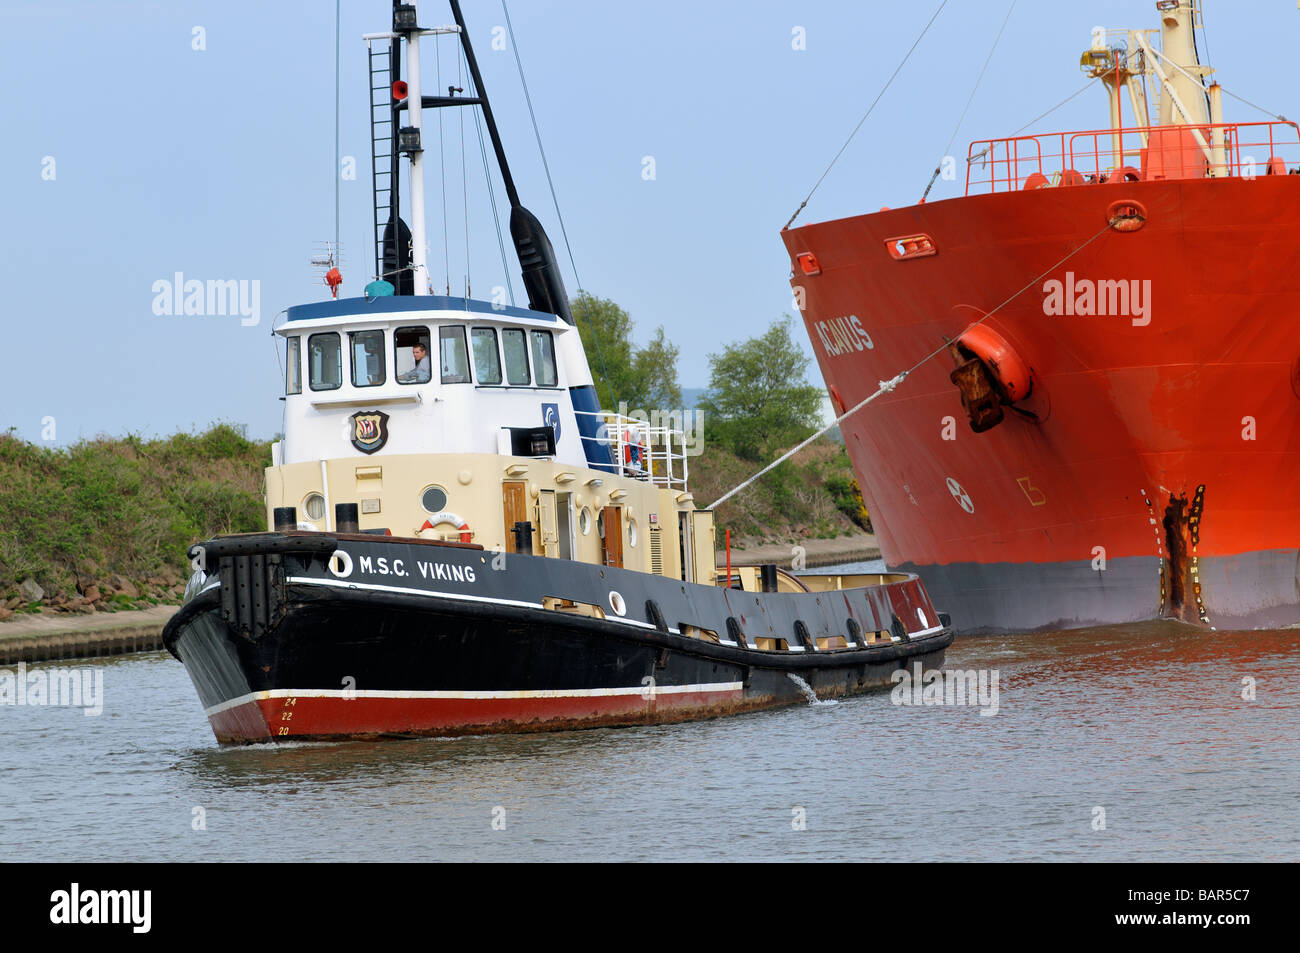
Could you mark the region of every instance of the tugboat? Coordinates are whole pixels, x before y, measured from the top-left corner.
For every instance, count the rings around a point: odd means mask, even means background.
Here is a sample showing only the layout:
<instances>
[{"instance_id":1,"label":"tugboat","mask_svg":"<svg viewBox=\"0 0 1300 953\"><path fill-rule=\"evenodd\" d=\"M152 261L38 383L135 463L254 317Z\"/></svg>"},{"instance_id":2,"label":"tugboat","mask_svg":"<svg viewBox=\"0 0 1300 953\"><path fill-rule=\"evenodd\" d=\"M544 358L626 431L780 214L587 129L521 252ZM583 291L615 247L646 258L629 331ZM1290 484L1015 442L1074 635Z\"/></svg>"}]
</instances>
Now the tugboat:
<instances>
[{"instance_id":1,"label":"tugboat","mask_svg":"<svg viewBox=\"0 0 1300 953\"><path fill-rule=\"evenodd\" d=\"M567 729L705 718L887 687L900 670L939 668L954 634L915 575L797 576L771 565L717 570L712 511L697 508L689 488L685 434L601 409L551 246L539 221L520 205L458 2L451 1L456 26L422 30L413 5L395 3L392 33L370 35L371 88L391 89L387 122L372 122L375 151L388 165L388 188L376 190L376 279L363 297L292 306L278 329L286 365L284 430L265 475L269 532L212 538L190 549L194 570L182 607L163 632L166 648L186 666L218 741L223 744ZM422 108L480 107L511 204L510 228L528 293L528 308L431 294L426 260L420 138ZM419 39L436 32L457 34L474 87L468 95L424 96L420 92ZM403 154L409 168L411 228L398 216L397 172Z\"/></svg>"}]
</instances>

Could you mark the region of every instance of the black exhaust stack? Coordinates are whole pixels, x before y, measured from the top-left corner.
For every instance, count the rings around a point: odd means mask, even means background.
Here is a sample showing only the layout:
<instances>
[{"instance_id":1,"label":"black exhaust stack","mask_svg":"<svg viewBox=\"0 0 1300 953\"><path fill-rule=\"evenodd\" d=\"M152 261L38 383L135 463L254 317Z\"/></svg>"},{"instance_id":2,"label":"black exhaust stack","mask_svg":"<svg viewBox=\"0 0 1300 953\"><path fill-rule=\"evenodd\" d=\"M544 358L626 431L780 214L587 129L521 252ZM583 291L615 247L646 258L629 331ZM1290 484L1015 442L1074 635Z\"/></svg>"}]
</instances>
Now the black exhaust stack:
<instances>
[{"instance_id":1,"label":"black exhaust stack","mask_svg":"<svg viewBox=\"0 0 1300 953\"><path fill-rule=\"evenodd\" d=\"M575 323L570 309L567 295L551 244L540 221L521 204L505 155L504 150L458 0L449 0L456 23L460 28L460 39L511 206L510 229L520 263L530 308L537 311L556 314L571 325Z\"/></svg>"}]
</instances>

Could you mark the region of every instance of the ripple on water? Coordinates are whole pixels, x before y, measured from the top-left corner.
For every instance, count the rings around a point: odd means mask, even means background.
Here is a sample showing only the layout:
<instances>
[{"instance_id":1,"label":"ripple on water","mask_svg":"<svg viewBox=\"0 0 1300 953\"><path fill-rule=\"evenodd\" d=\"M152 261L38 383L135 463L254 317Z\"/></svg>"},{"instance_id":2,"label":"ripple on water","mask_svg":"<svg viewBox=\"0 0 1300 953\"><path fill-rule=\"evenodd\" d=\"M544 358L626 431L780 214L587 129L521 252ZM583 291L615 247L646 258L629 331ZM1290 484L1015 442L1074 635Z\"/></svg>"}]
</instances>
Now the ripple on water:
<instances>
[{"instance_id":1,"label":"ripple on water","mask_svg":"<svg viewBox=\"0 0 1300 953\"><path fill-rule=\"evenodd\" d=\"M1160 625L959 640L949 652L948 667L998 671L998 713L984 718L976 708L897 706L888 692L707 722L552 734L218 748L182 667L163 654L87 663L104 668L105 712L98 718L58 709L0 709L0 795L9 807L0 825L48 860L93 857L192 860L552 859L1291 860L1300 848L1293 821L1300 762L1295 726L1300 705L1300 631L1205 633L1187 627ZM1256 701L1242 700L1243 675L1256 678ZM1097 808L1105 811L1105 830L1093 830Z\"/></svg>"}]
</instances>

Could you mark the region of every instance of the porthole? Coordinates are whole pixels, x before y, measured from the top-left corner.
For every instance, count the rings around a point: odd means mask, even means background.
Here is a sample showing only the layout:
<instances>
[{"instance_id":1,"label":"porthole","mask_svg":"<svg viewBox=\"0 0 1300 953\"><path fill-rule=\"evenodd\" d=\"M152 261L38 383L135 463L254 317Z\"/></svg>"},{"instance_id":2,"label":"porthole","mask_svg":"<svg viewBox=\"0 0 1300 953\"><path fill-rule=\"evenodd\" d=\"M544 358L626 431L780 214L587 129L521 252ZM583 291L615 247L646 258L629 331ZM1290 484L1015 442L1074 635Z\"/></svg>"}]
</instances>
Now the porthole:
<instances>
[{"instance_id":1,"label":"porthole","mask_svg":"<svg viewBox=\"0 0 1300 953\"><path fill-rule=\"evenodd\" d=\"M590 511L585 507L580 510L578 518L578 522L581 533L585 536L589 535L591 530L591 522Z\"/></svg>"},{"instance_id":2,"label":"porthole","mask_svg":"<svg viewBox=\"0 0 1300 953\"><path fill-rule=\"evenodd\" d=\"M304 499L303 508L308 518L313 521L324 519L326 508L325 500L322 494L318 493L311 493Z\"/></svg>"},{"instance_id":3,"label":"porthole","mask_svg":"<svg viewBox=\"0 0 1300 953\"><path fill-rule=\"evenodd\" d=\"M629 547L636 547L638 538L637 522L634 520L629 520L627 528Z\"/></svg>"},{"instance_id":4,"label":"porthole","mask_svg":"<svg viewBox=\"0 0 1300 953\"><path fill-rule=\"evenodd\" d=\"M421 496L421 504L424 510L431 514L442 512L446 509L448 498L445 490L438 486L432 485L423 490Z\"/></svg>"},{"instance_id":5,"label":"porthole","mask_svg":"<svg viewBox=\"0 0 1300 953\"><path fill-rule=\"evenodd\" d=\"M606 529L603 511L597 516L597 532L599 537L603 540L606 536Z\"/></svg>"}]
</instances>

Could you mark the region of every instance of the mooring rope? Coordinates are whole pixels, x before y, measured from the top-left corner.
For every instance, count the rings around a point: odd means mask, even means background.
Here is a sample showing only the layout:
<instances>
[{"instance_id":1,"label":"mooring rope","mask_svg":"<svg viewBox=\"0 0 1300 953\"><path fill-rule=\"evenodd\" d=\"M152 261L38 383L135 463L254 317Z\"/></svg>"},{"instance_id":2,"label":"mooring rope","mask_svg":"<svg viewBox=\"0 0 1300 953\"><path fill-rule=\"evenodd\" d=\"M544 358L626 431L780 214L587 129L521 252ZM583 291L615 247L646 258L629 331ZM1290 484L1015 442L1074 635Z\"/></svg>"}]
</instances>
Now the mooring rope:
<instances>
[{"instance_id":1,"label":"mooring rope","mask_svg":"<svg viewBox=\"0 0 1300 953\"><path fill-rule=\"evenodd\" d=\"M942 171L943 157L950 155L953 143L958 134L989 65L1016 5L1017 0L1012 0L1010 6L992 45L963 110L955 126L941 157L940 164L936 166L931 179L924 192L921 201L925 201Z\"/></svg>"},{"instance_id":2,"label":"mooring rope","mask_svg":"<svg viewBox=\"0 0 1300 953\"><path fill-rule=\"evenodd\" d=\"M946 5L947 0L943 0L935 12L878 94L868 109L805 198L789 219L782 230L787 230L801 212L854 138L928 31L939 14Z\"/></svg>"}]
</instances>

